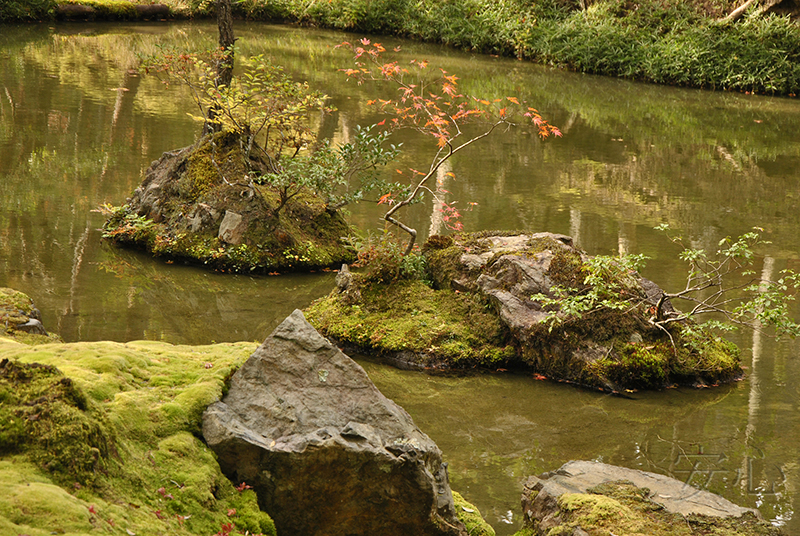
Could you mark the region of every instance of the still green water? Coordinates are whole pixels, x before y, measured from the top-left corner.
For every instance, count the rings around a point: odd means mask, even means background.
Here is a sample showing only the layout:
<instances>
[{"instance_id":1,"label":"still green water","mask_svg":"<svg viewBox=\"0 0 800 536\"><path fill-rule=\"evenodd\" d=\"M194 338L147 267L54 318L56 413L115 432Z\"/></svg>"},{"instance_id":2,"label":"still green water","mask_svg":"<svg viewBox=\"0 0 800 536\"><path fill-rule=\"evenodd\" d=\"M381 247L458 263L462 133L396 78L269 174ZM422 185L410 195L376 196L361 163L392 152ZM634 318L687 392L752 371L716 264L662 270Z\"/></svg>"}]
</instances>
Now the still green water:
<instances>
[{"instance_id":1,"label":"still green water","mask_svg":"<svg viewBox=\"0 0 800 536\"><path fill-rule=\"evenodd\" d=\"M139 183L145 168L163 152L193 143L200 129L186 114L192 105L185 91L136 74L137 52L151 52L161 43L185 48L210 47L216 40L216 26L207 24L90 25L0 26L0 284L28 293L43 312L45 326L69 341L150 339L192 344L240 340L262 340L288 313L329 292L334 282L330 273L260 277L210 273L194 267L166 263L135 252L117 250L101 242L99 204L121 204ZM542 143L526 128L497 134L470 153L458 155L442 174L443 185L462 206L465 229L524 229L569 234L590 254L643 253L652 258L644 274L670 290L682 285L683 272L676 247L652 227L667 222L696 246L713 250L720 239L761 225L772 244L761 251L755 268L768 277L785 268L800 269L800 101L659 87L556 71L513 60L472 55L443 48L387 39L384 45L403 45L402 59L423 58L461 77L462 89L491 98L521 95L564 131L564 138ZM523 477L554 469L572 459L591 459L668 474L762 511L765 517L800 536L800 347L797 342L780 342L743 332L735 336L749 370L745 381L713 390L671 390L617 398L526 377L492 372L464 378L432 377L362 361L379 389L404 407L445 452L453 487L475 503L500 535L511 534L520 522L519 498ZM327 93L338 110L320 122L321 132L337 141L348 139L355 126L381 120L364 102L380 90L347 82L337 68L349 67L349 57L332 47L352 35L255 24L236 26L242 53L270 55L296 77ZM445 231L435 204L413 206L407 219L424 234ZM411 135L398 136L407 149L397 167L425 167L431 149ZM380 233L379 211L367 205L351 207L351 222Z\"/></svg>"}]
</instances>

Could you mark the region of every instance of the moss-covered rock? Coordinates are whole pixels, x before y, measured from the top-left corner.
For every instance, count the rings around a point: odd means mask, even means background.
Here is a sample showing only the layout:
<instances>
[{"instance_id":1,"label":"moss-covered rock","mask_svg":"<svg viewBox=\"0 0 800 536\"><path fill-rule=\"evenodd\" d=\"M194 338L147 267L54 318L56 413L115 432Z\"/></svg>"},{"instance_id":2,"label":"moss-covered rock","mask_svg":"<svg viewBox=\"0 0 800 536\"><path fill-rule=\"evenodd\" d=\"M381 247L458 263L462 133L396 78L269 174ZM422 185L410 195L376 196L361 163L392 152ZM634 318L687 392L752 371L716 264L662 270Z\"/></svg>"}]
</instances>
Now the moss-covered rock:
<instances>
[{"instance_id":1,"label":"moss-covered rock","mask_svg":"<svg viewBox=\"0 0 800 536\"><path fill-rule=\"evenodd\" d=\"M34 536L56 533L79 535L99 533L140 534L208 535L226 531L275 534L271 518L258 509L256 495L244 485L236 487L223 476L212 452L199 440L200 416L208 404L221 396L225 380L257 345L244 343L191 347L144 341L123 344L106 342L28 346L0 339L0 474L0 534L27 534Z\"/></svg>"},{"instance_id":2,"label":"moss-covered rock","mask_svg":"<svg viewBox=\"0 0 800 536\"><path fill-rule=\"evenodd\" d=\"M514 536L531 536L545 534L549 536L561 536L623 534L657 536L687 536L699 534L711 534L721 536L779 536L784 533L778 528L748 512L738 517L672 513L650 499L650 490L638 487L630 481L615 481L604 483L589 489L584 493L565 493L552 502L552 510L546 507L537 514L543 516L526 519L526 527Z\"/></svg>"},{"instance_id":3,"label":"moss-covered rock","mask_svg":"<svg viewBox=\"0 0 800 536\"><path fill-rule=\"evenodd\" d=\"M569 314L560 307L555 288L568 289L569 293L580 294L591 290L586 282L590 257L572 246L570 237L549 233L487 232L431 237L422 248L427 271L422 278L405 275L400 264L394 278L376 277L370 267L349 277L347 288L340 288L309 306L307 317L316 328L345 344L353 344L365 352L388 356L399 362L427 368L461 368L484 366L526 369L551 378L609 390L657 389L674 384L707 386L733 380L742 374L737 347L689 321L674 322L665 330L652 323L653 309L664 294L655 284L626 269L608 269L608 297L598 304L617 300L611 306L595 306L585 314ZM661 305L666 312L674 311L667 300Z\"/></svg>"},{"instance_id":4,"label":"moss-covered rock","mask_svg":"<svg viewBox=\"0 0 800 536\"><path fill-rule=\"evenodd\" d=\"M202 138L196 145L178 151L166 153L147 170L144 181L124 206L108 208L108 219L104 226L104 237L119 245L142 248L157 256L201 264L215 270L254 273L307 270L339 265L354 260L354 250L342 239L350 235L350 229L340 212L329 210L323 201L308 191L302 191L279 210L279 199L275 192L251 179L254 170L263 165L246 156L238 137L228 132Z\"/></svg>"},{"instance_id":5,"label":"moss-covered rock","mask_svg":"<svg viewBox=\"0 0 800 536\"><path fill-rule=\"evenodd\" d=\"M306 317L312 325L326 335L362 351L384 357L401 366L443 369L500 366L513 359L516 353L506 329L490 308L475 295L448 290L435 290L418 280L401 279L386 283L360 283L358 274L354 274L356 285L360 285L357 302L337 291L313 303L306 311Z\"/></svg>"},{"instance_id":6,"label":"moss-covered rock","mask_svg":"<svg viewBox=\"0 0 800 536\"><path fill-rule=\"evenodd\" d=\"M13 289L0 287L0 337L5 337L28 344L36 344L58 342L62 339L56 335L47 333L41 321L41 314L29 296Z\"/></svg>"},{"instance_id":7,"label":"moss-covered rock","mask_svg":"<svg viewBox=\"0 0 800 536\"><path fill-rule=\"evenodd\" d=\"M468 536L495 536L495 531L483 518L480 512L475 506L468 502L458 493L454 491L453 496L457 516L461 522L465 525Z\"/></svg>"}]
</instances>

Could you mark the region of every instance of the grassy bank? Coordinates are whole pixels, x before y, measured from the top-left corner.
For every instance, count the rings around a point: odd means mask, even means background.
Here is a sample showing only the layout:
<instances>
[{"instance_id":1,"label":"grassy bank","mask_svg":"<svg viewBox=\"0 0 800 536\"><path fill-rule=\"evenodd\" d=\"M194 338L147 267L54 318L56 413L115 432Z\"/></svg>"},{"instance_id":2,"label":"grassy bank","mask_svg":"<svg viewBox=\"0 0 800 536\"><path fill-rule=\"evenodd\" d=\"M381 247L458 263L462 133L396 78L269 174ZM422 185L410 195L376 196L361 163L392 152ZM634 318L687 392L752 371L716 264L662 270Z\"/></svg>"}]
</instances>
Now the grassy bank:
<instances>
[{"instance_id":1,"label":"grassy bank","mask_svg":"<svg viewBox=\"0 0 800 536\"><path fill-rule=\"evenodd\" d=\"M332 0L326 3L307 0L244 0L240 14L249 18L287 21L376 34L395 34L487 53L509 55L582 72L629 78L664 84L786 95L796 94L800 78L800 27L785 17L765 16L754 13L735 23L717 23L718 18L735 6L736 2L720 0L716 2L649 0L634 2L619 0L598 1L585 10L570 0L521 0L445 2L430 0Z\"/></svg>"},{"instance_id":2,"label":"grassy bank","mask_svg":"<svg viewBox=\"0 0 800 536\"><path fill-rule=\"evenodd\" d=\"M392 34L486 53L510 55L572 70L664 84L793 96L800 85L800 26L784 17L752 11L736 22L717 22L741 2L733 0L688 1L664 0L596 0L584 11L575 0L469 0L458 2L423 0L245 0L234 4L235 15L248 19L295 23L373 34ZM92 18L125 20L143 17L126 0L0 0L0 22L52 19L65 12L63 7L81 3L92 7ZM205 17L213 15L213 3L206 0L164 0L171 17Z\"/></svg>"}]
</instances>

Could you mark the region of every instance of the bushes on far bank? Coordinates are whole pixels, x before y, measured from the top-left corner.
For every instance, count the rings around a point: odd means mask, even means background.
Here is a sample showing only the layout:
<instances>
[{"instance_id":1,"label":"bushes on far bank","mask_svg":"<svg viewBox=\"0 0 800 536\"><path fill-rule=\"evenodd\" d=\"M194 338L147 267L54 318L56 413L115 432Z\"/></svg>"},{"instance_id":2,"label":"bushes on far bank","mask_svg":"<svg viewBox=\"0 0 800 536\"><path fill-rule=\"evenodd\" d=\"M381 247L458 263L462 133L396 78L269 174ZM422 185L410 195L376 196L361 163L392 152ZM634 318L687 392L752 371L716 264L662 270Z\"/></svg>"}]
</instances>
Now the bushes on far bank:
<instances>
[{"instance_id":1,"label":"bushes on far bank","mask_svg":"<svg viewBox=\"0 0 800 536\"><path fill-rule=\"evenodd\" d=\"M429 0L332 0L324 3L307 0L245 0L238 4L239 15L252 19L282 21L376 34L391 34L444 44L485 53L511 55L581 72L628 78L663 84L793 96L800 84L800 26L785 17L759 15L754 12L734 24L716 21L736 3L721 0L706 7L707 3L660 0L639 1L609 0L594 2L585 12L572 0L466 0L458 3Z\"/></svg>"},{"instance_id":2,"label":"bushes on far bank","mask_svg":"<svg viewBox=\"0 0 800 536\"><path fill-rule=\"evenodd\" d=\"M788 18L751 12L736 22L716 22L738 3L733 0L700 1L654 0L596 0L584 11L577 0L365 0L241 0L234 3L235 15L248 19L293 23L374 34L388 34L444 44L479 52L514 56L581 72L628 78L662 84L794 96L800 85L800 26ZM57 6L54 0L0 0L0 22L49 19L56 16ZM164 0L173 15L203 17L213 15L214 3L210 0ZM115 0L90 0L98 18L108 18L98 6Z\"/></svg>"},{"instance_id":3,"label":"bushes on far bank","mask_svg":"<svg viewBox=\"0 0 800 536\"><path fill-rule=\"evenodd\" d=\"M52 19L55 15L57 4L56 0L0 0L0 23L20 21L30 21Z\"/></svg>"}]
</instances>

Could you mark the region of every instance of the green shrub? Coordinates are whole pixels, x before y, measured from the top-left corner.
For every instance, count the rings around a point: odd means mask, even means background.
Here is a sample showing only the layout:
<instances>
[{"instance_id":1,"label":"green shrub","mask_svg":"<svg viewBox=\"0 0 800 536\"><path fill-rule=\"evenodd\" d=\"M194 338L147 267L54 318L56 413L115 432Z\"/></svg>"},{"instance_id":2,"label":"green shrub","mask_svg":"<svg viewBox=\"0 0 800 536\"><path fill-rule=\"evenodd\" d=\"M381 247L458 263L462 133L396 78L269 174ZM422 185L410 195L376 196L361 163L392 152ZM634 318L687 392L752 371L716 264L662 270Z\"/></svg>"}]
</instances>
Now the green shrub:
<instances>
[{"instance_id":1,"label":"green shrub","mask_svg":"<svg viewBox=\"0 0 800 536\"><path fill-rule=\"evenodd\" d=\"M53 0L0 0L0 22L25 21L51 19L54 15L57 3Z\"/></svg>"}]
</instances>

